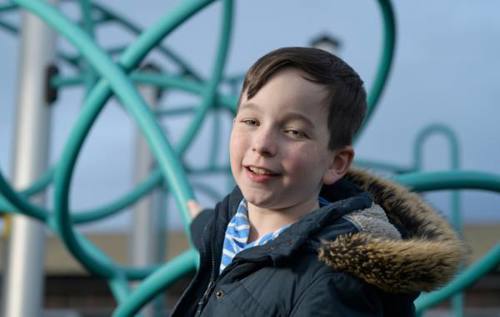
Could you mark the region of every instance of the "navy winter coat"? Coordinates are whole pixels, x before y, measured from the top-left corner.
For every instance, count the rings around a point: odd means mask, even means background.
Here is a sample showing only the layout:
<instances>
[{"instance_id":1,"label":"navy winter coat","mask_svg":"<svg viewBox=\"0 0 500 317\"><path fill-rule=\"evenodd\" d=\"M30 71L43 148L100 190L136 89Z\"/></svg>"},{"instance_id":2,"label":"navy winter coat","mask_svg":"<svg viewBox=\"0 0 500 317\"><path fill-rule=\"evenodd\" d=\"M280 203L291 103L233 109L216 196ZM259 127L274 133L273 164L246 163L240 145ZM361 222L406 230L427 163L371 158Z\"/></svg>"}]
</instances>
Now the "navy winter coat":
<instances>
[{"instance_id":1,"label":"navy winter coat","mask_svg":"<svg viewBox=\"0 0 500 317\"><path fill-rule=\"evenodd\" d=\"M396 316L415 316L413 301L420 291L428 291L441 285L451 278L460 263L462 249L460 243L448 225L415 195L392 183L372 176L364 172L352 170L345 178L333 185L324 187L321 195L333 203L307 215L284 231L275 239L263 246L254 247L243 251L236 256L231 264L219 275L219 268L225 229L243 196L237 188L212 210L204 210L192 223L192 238L201 255L200 269L174 309L172 316Z\"/></svg>"}]
</instances>

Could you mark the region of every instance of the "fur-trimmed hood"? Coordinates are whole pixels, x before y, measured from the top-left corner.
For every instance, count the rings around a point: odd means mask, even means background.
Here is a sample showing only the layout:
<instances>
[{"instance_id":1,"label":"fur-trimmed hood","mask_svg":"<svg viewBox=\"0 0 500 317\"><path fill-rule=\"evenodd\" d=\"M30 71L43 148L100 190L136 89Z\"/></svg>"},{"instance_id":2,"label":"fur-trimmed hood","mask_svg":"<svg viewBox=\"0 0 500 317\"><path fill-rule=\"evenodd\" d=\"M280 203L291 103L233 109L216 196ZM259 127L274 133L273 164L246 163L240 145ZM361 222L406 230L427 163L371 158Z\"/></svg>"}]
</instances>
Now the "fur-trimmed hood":
<instances>
[{"instance_id":1,"label":"fur-trimmed hood","mask_svg":"<svg viewBox=\"0 0 500 317\"><path fill-rule=\"evenodd\" d=\"M323 241L319 251L319 259L336 270L347 272L388 292L407 293L433 290L447 283L457 271L464 255L464 248L462 243L446 221L442 218L416 194L397 184L360 170L352 169L344 178L371 194L375 203L373 207L350 214L347 218L361 230L357 233L340 236L333 241Z\"/></svg>"}]
</instances>

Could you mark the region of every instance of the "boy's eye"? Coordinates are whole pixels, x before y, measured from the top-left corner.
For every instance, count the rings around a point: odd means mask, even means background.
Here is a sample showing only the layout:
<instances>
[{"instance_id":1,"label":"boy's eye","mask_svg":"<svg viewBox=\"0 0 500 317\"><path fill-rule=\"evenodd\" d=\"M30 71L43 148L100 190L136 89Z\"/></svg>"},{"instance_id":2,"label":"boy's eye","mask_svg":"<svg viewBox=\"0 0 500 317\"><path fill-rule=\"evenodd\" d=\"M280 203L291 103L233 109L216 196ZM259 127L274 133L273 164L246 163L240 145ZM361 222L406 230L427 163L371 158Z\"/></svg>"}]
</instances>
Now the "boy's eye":
<instances>
[{"instance_id":1,"label":"boy's eye","mask_svg":"<svg viewBox=\"0 0 500 317\"><path fill-rule=\"evenodd\" d=\"M256 126L258 125L258 121L254 119L243 119L240 121L246 125L251 126Z\"/></svg>"},{"instance_id":2,"label":"boy's eye","mask_svg":"<svg viewBox=\"0 0 500 317\"><path fill-rule=\"evenodd\" d=\"M295 129L285 129L285 133L290 136L294 138L306 138L307 136L303 131Z\"/></svg>"}]
</instances>

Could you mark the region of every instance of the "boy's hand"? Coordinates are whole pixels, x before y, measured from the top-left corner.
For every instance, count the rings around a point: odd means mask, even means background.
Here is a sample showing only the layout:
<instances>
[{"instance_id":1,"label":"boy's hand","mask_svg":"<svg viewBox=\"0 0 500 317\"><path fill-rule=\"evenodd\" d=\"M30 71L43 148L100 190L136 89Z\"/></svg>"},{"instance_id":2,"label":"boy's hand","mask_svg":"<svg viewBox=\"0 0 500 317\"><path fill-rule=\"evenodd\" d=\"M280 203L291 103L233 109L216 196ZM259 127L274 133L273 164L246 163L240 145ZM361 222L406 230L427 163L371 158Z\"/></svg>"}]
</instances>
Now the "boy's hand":
<instances>
[{"instance_id":1,"label":"boy's hand","mask_svg":"<svg viewBox=\"0 0 500 317\"><path fill-rule=\"evenodd\" d=\"M188 200L187 203L187 207L192 219L193 219L201 212L203 208L199 205L197 201L193 200Z\"/></svg>"}]
</instances>

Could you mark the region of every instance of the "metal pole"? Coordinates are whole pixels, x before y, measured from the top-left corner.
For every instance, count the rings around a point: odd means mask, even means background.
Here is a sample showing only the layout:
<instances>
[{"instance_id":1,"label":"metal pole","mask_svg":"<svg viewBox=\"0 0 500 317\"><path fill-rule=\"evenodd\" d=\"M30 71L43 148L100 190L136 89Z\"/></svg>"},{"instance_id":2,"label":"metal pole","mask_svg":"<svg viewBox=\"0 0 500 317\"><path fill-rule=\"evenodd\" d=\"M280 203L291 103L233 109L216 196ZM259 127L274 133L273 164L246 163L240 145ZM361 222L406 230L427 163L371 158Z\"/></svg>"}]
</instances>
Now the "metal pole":
<instances>
[{"instance_id":1,"label":"metal pole","mask_svg":"<svg viewBox=\"0 0 500 317\"><path fill-rule=\"evenodd\" d=\"M22 12L22 30L20 50L15 139L12 159L13 185L17 188L25 188L40 176L48 167L50 130L50 108L47 99L47 70L55 55L55 33L51 30L36 16ZM2 316L16 317L35 316L42 316L43 274L45 246L45 233L43 224L22 215L15 215L12 220L12 230L8 244L8 255L3 283ZM42 205L45 201L45 195L42 193L32 198L37 203Z\"/></svg>"},{"instance_id":2,"label":"metal pole","mask_svg":"<svg viewBox=\"0 0 500 317\"><path fill-rule=\"evenodd\" d=\"M148 266L162 262L164 258L164 243L161 241L165 238L162 231L163 220L160 207L162 194L160 189L155 189L149 196L142 199L134 206L130 246L131 263L136 266ZM136 184L147 178L153 169L155 162L154 158L145 139L139 131L137 130L135 152L135 163L134 180ZM153 86L141 85L139 90L145 100L150 106L152 111L156 110L159 97L159 89ZM145 307L142 311L143 316L148 317L155 316L155 310L162 309L154 304ZM158 73L159 71L155 66L144 66L141 71Z\"/></svg>"}]
</instances>

